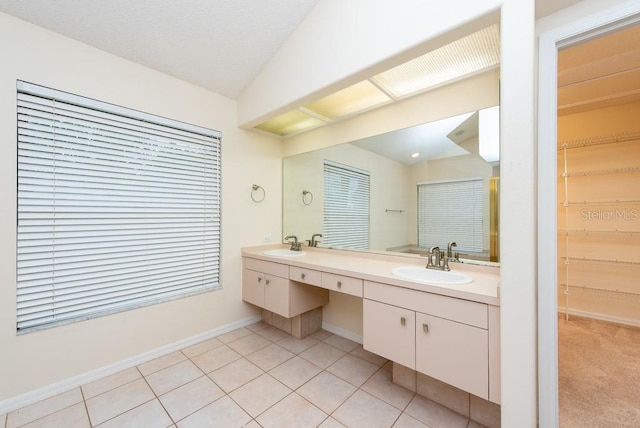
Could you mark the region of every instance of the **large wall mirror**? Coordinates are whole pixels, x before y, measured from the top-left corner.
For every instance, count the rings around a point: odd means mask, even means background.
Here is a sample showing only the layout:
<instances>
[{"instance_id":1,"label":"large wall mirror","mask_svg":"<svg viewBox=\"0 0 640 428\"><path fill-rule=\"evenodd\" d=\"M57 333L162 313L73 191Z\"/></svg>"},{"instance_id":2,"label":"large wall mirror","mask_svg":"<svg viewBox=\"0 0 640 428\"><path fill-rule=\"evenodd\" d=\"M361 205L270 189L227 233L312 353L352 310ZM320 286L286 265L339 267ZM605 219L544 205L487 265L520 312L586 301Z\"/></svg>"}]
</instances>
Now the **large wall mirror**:
<instances>
[{"instance_id":1,"label":"large wall mirror","mask_svg":"<svg viewBox=\"0 0 640 428\"><path fill-rule=\"evenodd\" d=\"M484 125L485 115L496 117L497 107L464 114L285 158L283 162L284 197L283 228L285 234L295 234L303 239L318 233L324 234L319 246L399 252L423 253L435 244L445 249L448 242L455 242L461 258L498 262L498 218L499 159L495 145L497 121Z\"/></svg>"},{"instance_id":2,"label":"large wall mirror","mask_svg":"<svg viewBox=\"0 0 640 428\"><path fill-rule=\"evenodd\" d=\"M498 236L499 172L499 106L487 102L487 98L496 100L498 96L485 97L476 109L468 107L474 103L468 101L469 93L467 89L458 93L444 91L441 95L452 105L456 104L454 94L462 100L460 109L449 107L450 114L444 117L362 138L288 156L283 159L283 235L297 235L302 240L309 240L313 234L322 234L318 247L346 248L368 251L423 254L433 245L445 250L448 243L454 241L461 259L499 262ZM323 141L339 132L318 132L317 140ZM357 126L362 127L363 120L358 120Z\"/></svg>"}]
</instances>

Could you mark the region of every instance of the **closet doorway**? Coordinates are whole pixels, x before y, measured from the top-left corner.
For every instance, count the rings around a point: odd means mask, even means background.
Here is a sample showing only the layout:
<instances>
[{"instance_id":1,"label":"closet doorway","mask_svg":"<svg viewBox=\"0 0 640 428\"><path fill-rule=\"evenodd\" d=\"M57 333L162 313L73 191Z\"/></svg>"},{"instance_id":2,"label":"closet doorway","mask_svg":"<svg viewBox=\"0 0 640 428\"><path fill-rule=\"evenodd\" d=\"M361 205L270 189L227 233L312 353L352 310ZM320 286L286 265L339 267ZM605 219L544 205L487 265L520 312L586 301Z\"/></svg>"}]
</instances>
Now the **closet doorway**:
<instances>
[{"instance_id":1,"label":"closet doorway","mask_svg":"<svg viewBox=\"0 0 640 428\"><path fill-rule=\"evenodd\" d=\"M640 254L640 90L640 24L634 24L558 50L557 182L558 208L558 366L559 415L560 427L640 427L640 407L637 402L640 391Z\"/></svg>"},{"instance_id":2,"label":"closet doorway","mask_svg":"<svg viewBox=\"0 0 640 428\"><path fill-rule=\"evenodd\" d=\"M640 427L640 408L637 401L640 385L640 237L640 121L640 2L627 2L616 8L542 35L540 46L540 88L538 177L539 198L538 266L539 302L539 386L540 426L581 427Z\"/></svg>"}]
</instances>

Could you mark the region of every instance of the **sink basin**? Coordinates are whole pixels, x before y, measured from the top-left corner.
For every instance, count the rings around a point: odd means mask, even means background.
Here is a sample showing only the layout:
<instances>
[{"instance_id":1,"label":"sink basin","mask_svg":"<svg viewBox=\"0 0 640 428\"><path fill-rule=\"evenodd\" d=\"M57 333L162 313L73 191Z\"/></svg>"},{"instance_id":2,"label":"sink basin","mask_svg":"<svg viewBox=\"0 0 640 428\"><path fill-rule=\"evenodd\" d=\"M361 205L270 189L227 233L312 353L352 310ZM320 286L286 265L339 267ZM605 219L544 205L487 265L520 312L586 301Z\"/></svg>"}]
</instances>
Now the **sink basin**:
<instances>
[{"instance_id":1,"label":"sink basin","mask_svg":"<svg viewBox=\"0 0 640 428\"><path fill-rule=\"evenodd\" d=\"M458 285L470 283L474 280L472 277L463 273L430 269L420 266L406 266L392 269L393 274L407 280L436 285Z\"/></svg>"},{"instance_id":2,"label":"sink basin","mask_svg":"<svg viewBox=\"0 0 640 428\"><path fill-rule=\"evenodd\" d=\"M289 249L271 249L273 250L268 250L263 253L264 254L269 256L284 257L293 257L305 255L305 251L293 251Z\"/></svg>"}]
</instances>

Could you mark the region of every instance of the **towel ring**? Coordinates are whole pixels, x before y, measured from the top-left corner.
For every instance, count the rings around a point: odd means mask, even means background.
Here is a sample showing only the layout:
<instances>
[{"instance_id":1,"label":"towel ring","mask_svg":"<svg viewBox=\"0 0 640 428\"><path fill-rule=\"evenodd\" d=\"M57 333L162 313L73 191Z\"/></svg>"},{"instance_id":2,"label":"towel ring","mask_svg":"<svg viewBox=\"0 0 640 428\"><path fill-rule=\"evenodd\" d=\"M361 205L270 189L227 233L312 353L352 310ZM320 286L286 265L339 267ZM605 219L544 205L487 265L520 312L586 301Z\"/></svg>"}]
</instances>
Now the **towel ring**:
<instances>
[{"instance_id":1,"label":"towel ring","mask_svg":"<svg viewBox=\"0 0 640 428\"><path fill-rule=\"evenodd\" d=\"M313 201L313 195L310 191L304 190L302 192L302 201L304 205L310 205ZM310 198L308 198L307 197L307 195L310 195ZM307 203L307 198L308 200L308 202Z\"/></svg>"},{"instance_id":2,"label":"towel ring","mask_svg":"<svg viewBox=\"0 0 640 428\"><path fill-rule=\"evenodd\" d=\"M265 189L256 184L252 184L251 198L254 202L259 203L263 201L266 195ZM262 197L258 199L256 199L256 192L258 191L261 190L262 192Z\"/></svg>"}]
</instances>

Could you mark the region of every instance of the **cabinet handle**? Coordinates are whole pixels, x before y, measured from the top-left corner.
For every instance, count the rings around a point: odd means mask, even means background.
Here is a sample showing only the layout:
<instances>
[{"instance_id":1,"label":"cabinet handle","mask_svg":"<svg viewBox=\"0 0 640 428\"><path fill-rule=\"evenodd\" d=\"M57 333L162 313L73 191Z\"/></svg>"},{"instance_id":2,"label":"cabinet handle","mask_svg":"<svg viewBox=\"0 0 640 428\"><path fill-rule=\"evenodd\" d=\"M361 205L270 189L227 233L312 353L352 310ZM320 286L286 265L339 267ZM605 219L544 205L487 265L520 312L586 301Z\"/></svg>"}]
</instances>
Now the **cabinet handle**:
<instances>
[{"instance_id":1,"label":"cabinet handle","mask_svg":"<svg viewBox=\"0 0 640 428\"><path fill-rule=\"evenodd\" d=\"M404 325L402 326L406 325L406 319L405 317L401 317L400 320L401 325Z\"/></svg>"},{"instance_id":2,"label":"cabinet handle","mask_svg":"<svg viewBox=\"0 0 640 428\"><path fill-rule=\"evenodd\" d=\"M260 275L257 279L259 283L261 282L263 278L262 278Z\"/></svg>"},{"instance_id":3,"label":"cabinet handle","mask_svg":"<svg viewBox=\"0 0 640 428\"><path fill-rule=\"evenodd\" d=\"M342 287L342 283L341 281L337 281L337 287L340 288Z\"/></svg>"},{"instance_id":4,"label":"cabinet handle","mask_svg":"<svg viewBox=\"0 0 640 428\"><path fill-rule=\"evenodd\" d=\"M268 278L266 281L266 285L269 285L270 281Z\"/></svg>"},{"instance_id":5,"label":"cabinet handle","mask_svg":"<svg viewBox=\"0 0 640 428\"><path fill-rule=\"evenodd\" d=\"M306 276L306 274L305 273L301 273L301 279L303 279L304 280Z\"/></svg>"},{"instance_id":6,"label":"cabinet handle","mask_svg":"<svg viewBox=\"0 0 640 428\"><path fill-rule=\"evenodd\" d=\"M423 330L426 334L427 333L429 332L429 325L427 323L423 323Z\"/></svg>"}]
</instances>

